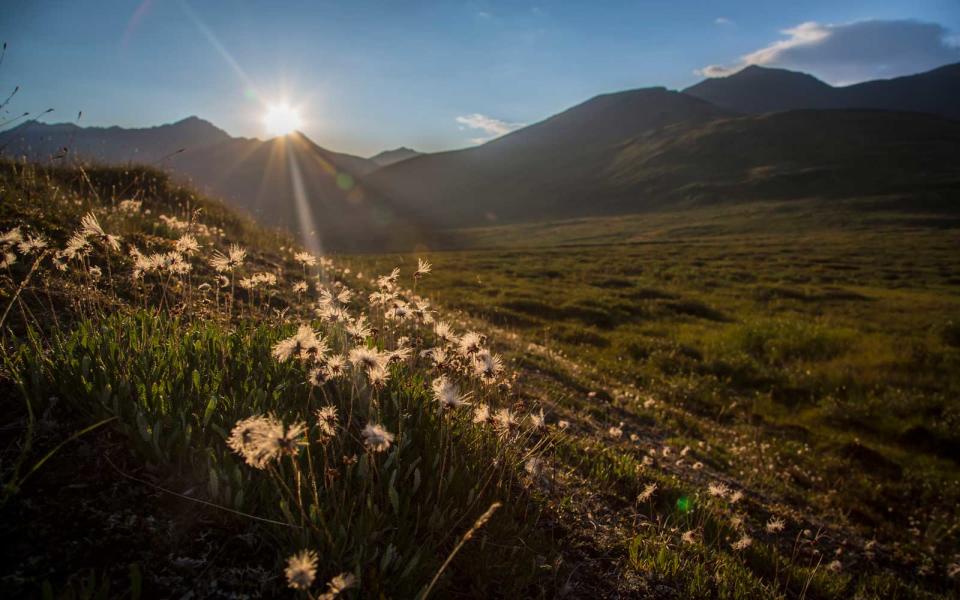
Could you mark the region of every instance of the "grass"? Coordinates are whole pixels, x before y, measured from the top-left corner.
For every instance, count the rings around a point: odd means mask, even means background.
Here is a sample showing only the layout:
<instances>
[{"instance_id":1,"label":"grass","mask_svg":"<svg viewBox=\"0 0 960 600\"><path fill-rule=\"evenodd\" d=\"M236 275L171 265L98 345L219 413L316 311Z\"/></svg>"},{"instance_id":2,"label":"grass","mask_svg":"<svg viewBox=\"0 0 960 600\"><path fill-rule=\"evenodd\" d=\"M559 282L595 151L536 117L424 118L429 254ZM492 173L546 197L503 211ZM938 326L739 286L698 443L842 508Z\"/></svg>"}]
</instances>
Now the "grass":
<instances>
[{"instance_id":1,"label":"grass","mask_svg":"<svg viewBox=\"0 0 960 600\"><path fill-rule=\"evenodd\" d=\"M611 219L591 219L460 231L466 249L430 253L439 275L423 285L441 305L489 327L515 332L511 347L540 376L528 392L571 420L583 442L562 456L590 486L629 500L644 488L631 472L648 452L658 455L652 467L695 492L714 479L736 483L761 510L748 530L762 529L766 515L781 514L797 530L830 531L819 543L835 553L842 568L827 573L828 555L814 574L815 561L792 564L792 542L755 535L757 552L788 557L778 568L731 559L730 548L714 548L693 560L677 539L682 530L664 533L661 525L671 510L647 515L658 534L626 525L618 543L630 551L619 561L632 565L650 585L669 585L693 597L851 597L907 597L955 593L960 497L956 394L960 389L960 358L954 333L960 308L960 278L955 253L958 238L953 215L868 212L852 201L822 212L794 203L715 208ZM359 271L411 260L406 255L348 257L345 262ZM664 447L692 449L679 468L659 455ZM792 580L810 582L805 591L787 585L775 572L809 569ZM625 436L611 448L606 429L619 424ZM529 362L531 348L538 348L550 360ZM606 450L592 452L600 438ZM587 398L587 389L606 393Z\"/></svg>"},{"instance_id":2,"label":"grass","mask_svg":"<svg viewBox=\"0 0 960 600\"><path fill-rule=\"evenodd\" d=\"M946 217L871 212L860 217L851 205L823 215L798 214L796 206L760 206L754 215L735 208L461 232L476 248L410 255L309 257L284 233L266 230L148 169L50 169L2 163L0 231L47 237L47 253L1 242L15 257L3 273L3 384L12 425L1 430L4 594L53 597L279 595L288 585L284 567L311 570L286 561L301 551L317 552L316 575L308 589L288 593L319 596L338 575L356 581L344 597L449 597L936 598L956 596L960 514L956 393L960 361L955 231ZM61 253L91 211L106 234L121 236L120 251L89 227L77 256ZM213 250L229 257L235 244L247 249L216 269ZM414 277L418 258L430 258L434 271ZM448 321L456 334L448 335L431 320ZM196 251L182 240L187 232L201 244ZM380 444L375 425L395 436Z\"/></svg>"},{"instance_id":3,"label":"grass","mask_svg":"<svg viewBox=\"0 0 960 600\"><path fill-rule=\"evenodd\" d=\"M443 341L433 333L433 316L420 299L393 277L359 281L325 258L317 265L281 234L265 231L211 202L172 185L159 173L137 169L51 170L1 164L5 198L0 229L26 239L42 235L49 245L32 253L11 242L3 248L18 259L6 268L3 373L8 390L7 414L16 415L3 458L5 535L11 542L3 586L11 595L90 596L96 593L154 597L181 594L212 578L207 594L229 593L216 580L243 568L257 580L237 584L240 592L275 595L285 586L283 560L301 550L316 552L314 596L339 574L356 581L346 596L545 595L550 588L556 544L550 529L537 528L544 506L531 498L525 463L551 442L548 430L531 426L520 411L514 424L475 420L471 407L443 408L430 385L443 375L474 404L516 411L505 374L495 371L480 378L474 367L487 350L457 351L458 336ZM44 526L74 512L74 519L106 519L99 529L112 532L120 515L132 510L136 518L164 524L181 537L164 556L162 544L127 533L122 542L129 552L90 561L100 542L76 537ZM146 488L176 506L139 507L132 500L106 515L87 507L92 503L115 504L116 494L134 495L130 487ZM45 491L52 485L82 489L104 477L104 468L112 472L110 495L101 497L96 484L78 504L60 504ZM236 243L248 249L246 257L218 274L208 258ZM230 551L197 559L181 555L201 533ZM84 215L93 215L106 234L89 225L81 233L86 242L73 257L63 253ZM198 511L219 524L212 533L185 521L184 511ZM421 352L434 346L450 350L450 359L438 366ZM202 248L178 252L176 242L191 234ZM488 522L473 523L497 502L503 506ZM118 249L105 234L123 236ZM293 291L294 284L306 280L307 291ZM73 474L64 468L78 457ZM163 573L180 570L178 580Z\"/></svg>"}]
</instances>

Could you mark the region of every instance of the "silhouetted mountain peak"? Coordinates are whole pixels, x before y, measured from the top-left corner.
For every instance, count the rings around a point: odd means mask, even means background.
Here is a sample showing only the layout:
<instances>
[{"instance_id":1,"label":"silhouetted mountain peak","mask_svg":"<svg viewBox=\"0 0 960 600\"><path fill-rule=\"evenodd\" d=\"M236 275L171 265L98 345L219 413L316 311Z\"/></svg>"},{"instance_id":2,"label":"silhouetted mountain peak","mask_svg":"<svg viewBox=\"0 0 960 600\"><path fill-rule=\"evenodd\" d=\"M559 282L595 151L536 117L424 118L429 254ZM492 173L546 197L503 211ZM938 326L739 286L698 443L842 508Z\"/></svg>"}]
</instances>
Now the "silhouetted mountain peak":
<instances>
[{"instance_id":1,"label":"silhouetted mountain peak","mask_svg":"<svg viewBox=\"0 0 960 600\"><path fill-rule=\"evenodd\" d=\"M728 109L743 113L759 113L803 109L865 108L870 109L901 110L929 113L956 119L960 117L960 63L954 63L923 73L890 79L869 81L843 87L834 87L808 74L785 69L751 66L726 77L707 79L684 90L688 94Z\"/></svg>"},{"instance_id":2,"label":"silhouetted mountain peak","mask_svg":"<svg viewBox=\"0 0 960 600\"><path fill-rule=\"evenodd\" d=\"M408 147L403 146L393 149L383 151L373 156L369 159L378 165L382 167L415 157L420 155L420 153Z\"/></svg>"}]
</instances>

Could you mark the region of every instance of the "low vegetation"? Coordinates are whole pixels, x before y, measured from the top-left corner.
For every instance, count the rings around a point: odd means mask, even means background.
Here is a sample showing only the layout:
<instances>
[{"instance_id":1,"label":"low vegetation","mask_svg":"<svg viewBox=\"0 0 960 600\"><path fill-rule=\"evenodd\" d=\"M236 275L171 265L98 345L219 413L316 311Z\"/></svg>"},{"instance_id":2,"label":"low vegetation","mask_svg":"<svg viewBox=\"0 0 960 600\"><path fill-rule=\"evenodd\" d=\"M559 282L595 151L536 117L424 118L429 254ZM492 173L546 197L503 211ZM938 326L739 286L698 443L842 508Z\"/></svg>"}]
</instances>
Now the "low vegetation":
<instances>
[{"instance_id":1,"label":"low vegetation","mask_svg":"<svg viewBox=\"0 0 960 600\"><path fill-rule=\"evenodd\" d=\"M952 212L919 214L861 210L863 202L803 215L789 204L758 205L753 214L729 207L611 219L593 219L462 231L463 240L481 248L429 254L438 274L423 286L444 308L458 310L481 326L511 332L512 354L541 379L527 392L570 423L576 438L563 441L564 461L575 465L584 487L616 496L628 517L614 520L621 530L602 545L622 549L618 565L631 565L652 589L671 589L683 597L907 597L956 593L960 539L960 439L957 435L960 356L953 334L960 309L960 280L955 253L957 239ZM712 507L708 487L718 481L743 497L736 504ZM351 258L348 265L367 269L412 259L399 256ZM653 506L630 506L630 500L655 483ZM686 497L695 508L689 516L677 514L676 499ZM741 531L752 540L748 550L733 551ZM773 536L766 525L782 522Z\"/></svg>"},{"instance_id":2,"label":"low vegetation","mask_svg":"<svg viewBox=\"0 0 960 600\"><path fill-rule=\"evenodd\" d=\"M5 553L4 595L65 597L278 594L286 584L312 597L359 596L424 597L431 593L541 595L556 551L549 528L538 528L542 508L529 494L536 460L553 435L533 407L516 402L509 373L481 335L437 319L427 299L410 291L431 274L427 262L405 275L396 269L378 277L360 277L177 187L152 170L45 170L6 163L2 167L4 281L3 356L7 422L2 468ZM85 532L77 538L68 520L85 522Z\"/></svg>"},{"instance_id":3,"label":"low vegetation","mask_svg":"<svg viewBox=\"0 0 960 600\"><path fill-rule=\"evenodd\" d=\"M956 425L958 280L951 227L919 227L906 214L874 233L828 226L762 234L723 209L697 217L716 226L712 233L689 231L690 215L591 221L471 232L463 237L504 248L383 256L317 256L147 169L57 169L2 163L0 167L3 274L3 378L6 425L2 431L3 594L13 597L221 596L398 597L933 598L957 595L960 531Z\"/></svg>"}]
</instances>

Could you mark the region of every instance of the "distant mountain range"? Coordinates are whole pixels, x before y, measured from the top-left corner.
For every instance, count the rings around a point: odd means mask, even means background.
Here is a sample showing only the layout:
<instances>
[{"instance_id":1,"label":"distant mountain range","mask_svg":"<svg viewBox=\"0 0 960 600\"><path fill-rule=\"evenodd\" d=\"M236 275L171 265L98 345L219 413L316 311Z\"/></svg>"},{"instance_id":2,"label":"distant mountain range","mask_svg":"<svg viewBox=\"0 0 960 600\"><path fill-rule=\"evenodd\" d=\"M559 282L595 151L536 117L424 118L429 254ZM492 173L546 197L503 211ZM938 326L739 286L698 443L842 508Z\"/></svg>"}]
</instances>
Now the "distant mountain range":
<instances>
[{"instance_id":1,"label":"distant mountain range","mask_svg":"<svg viewBox=\"0 0 960 600\"><path fill-rule=\"evenodd\" d=\"M807 74L780 69L751 66L727 77L708 79L688 88L684 92L726 109L742 113L762 113L804 109L876 109L927 113L960 120L960 63L941 67L925 73L885 80L870 81L843 87L833 87Z\"/></svg>"},{"instance_id":2,"label":"distant mountain range","mask_svg":"<svg viewBox=\"0 0 960 600\"><path fill-rule=\"evenodd\" d=\"M960 63L912 76L835 88L807 74L752 66L728 77L706 80L681 92L650 88L600 95L545 120L473 148L430 154L399 147L368 159L327 150L300 134L269 140L237 138L196 117L149 129L93 128L29 122L0 134L0 153L37 160L93 160L98 162L155 164L251 213L267 224L287 227L328 247L343 250L410 246L413 242L440 243L436 233L447 228L607 214L621 214L716 202L857 196L894 196L899 203L956 207L960 183Z\"/></svg>"}]
</instances>

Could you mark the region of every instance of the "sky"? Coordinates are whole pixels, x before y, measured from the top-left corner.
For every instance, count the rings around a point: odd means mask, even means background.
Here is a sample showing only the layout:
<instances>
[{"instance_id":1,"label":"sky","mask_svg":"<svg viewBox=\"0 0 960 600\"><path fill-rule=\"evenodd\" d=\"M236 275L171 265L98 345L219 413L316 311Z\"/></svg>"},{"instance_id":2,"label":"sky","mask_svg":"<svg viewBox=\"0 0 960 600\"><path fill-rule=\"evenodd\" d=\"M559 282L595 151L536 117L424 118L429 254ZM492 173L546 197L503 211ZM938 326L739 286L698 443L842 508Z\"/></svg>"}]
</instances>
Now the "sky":
<instances>
[{"instance_id":1,"label":"sky","mask_svg":"<svg viewBox=\"0 0 960 600\"><path fill-rule=\"evenodd\" d=\"M723 76L749 64L804 70L836 85L913 73L960 60L960 0L760 0L560 1L290 0L6 0L0 14L0 39L8 44L0 72L0 95L21 87L8 106L9 115L55 109L41 120L77 122L82 125L142 127L172 122L195 114L237 136L266 138L263 118L269 106L286 102L300 111L303 132L325 148L366 156L401 145L429 152L470 146L540 120L601 93L651 86L681 89L707 76Z\"/></svg>"}]
</instances>

